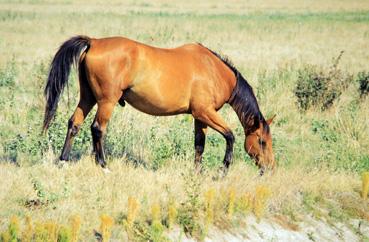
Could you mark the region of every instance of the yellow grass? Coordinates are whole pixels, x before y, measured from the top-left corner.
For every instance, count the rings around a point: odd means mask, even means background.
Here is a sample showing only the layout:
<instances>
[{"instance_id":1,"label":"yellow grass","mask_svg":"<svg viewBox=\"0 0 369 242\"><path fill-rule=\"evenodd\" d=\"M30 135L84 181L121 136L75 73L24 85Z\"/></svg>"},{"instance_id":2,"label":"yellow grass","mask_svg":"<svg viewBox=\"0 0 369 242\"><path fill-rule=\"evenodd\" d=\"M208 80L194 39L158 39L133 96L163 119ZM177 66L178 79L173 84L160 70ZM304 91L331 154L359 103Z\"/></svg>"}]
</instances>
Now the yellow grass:
<instances>
[{"instance_id":1,"label":"yellow grass","mask_svg":"<svg viewBox=\"0 0 369 242\"><path fill-rule=\"evenodd\" d=\"M0 185L0 202L5 209L1 209L1 217L5 219L10 217L13 213L28 214L36 221L54 220L60 223L67 221L72 214L79 213L83 222L81 226L82 237L92 237L92 228L98 228L99 215L104 212L110 216L115 217L128 209L127 198L133 196L139 201L147 201L141 210L150 211L150 201L161 201L165 205L172 194L176 194L176 202L181 203L186 199L184 189L186 185L181 173L189 169L192 170L192 164L185 161L173 161L168 166L157 171L147 170L141 167L136 168L117 160L111 163L112 174L104 174L100 168L96 166L90 157L85 157L77 164L64 167L60 169L50 162L30 167L17 167L5 164L1 164L0 175L4 180ZM202 194L212 188L219 192L232 186L236 194L254 193L255 187L260 185L267 186L273 192L265 212L281 212L285 204L298 207L301 202L301 193L306 192L321 196L328 199L347 194L359 198L359 194L354 191L360 189L361 184L358 176L348 172L335 172L325 169L307 171L303 168L296 167L292 169L279 168L273 176L267 175L260 178L255 170L242 163L236 163L231 169L230 173L225 179L218 181L213 181L212 174L203 174L201 185ZM47 192L62 193L66 186L71 192L65 197L50 205L53 209L45 208L30 210L24 206L24 200L37 198L31 182L31 178L41 180Z\"/></svg>"},{"instance_id":2,"label":"yellow grass","mask_svg":"<svg viewBox=\"0 0 369 242\"><path fill-rule=\"evenodd\" d=\"M368 197L369 189L369 172L364 172L362 176L362 190L361 195L363 199L366 199Z\"/></svg>"}]
</instances>

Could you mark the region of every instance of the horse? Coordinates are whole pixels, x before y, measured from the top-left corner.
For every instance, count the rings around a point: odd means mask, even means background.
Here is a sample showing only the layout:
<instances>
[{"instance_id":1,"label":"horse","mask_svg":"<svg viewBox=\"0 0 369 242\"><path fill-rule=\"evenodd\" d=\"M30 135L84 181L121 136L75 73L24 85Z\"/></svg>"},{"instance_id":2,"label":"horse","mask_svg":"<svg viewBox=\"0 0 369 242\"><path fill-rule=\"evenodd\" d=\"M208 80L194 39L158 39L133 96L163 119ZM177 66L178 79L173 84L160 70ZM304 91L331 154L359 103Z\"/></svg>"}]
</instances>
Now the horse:
<instances>
[{"instance_id":1,"label":"horse","mask_svg":"<svg viewBox=\"0 0 369 242\"><path fill-rule=\"evenodd\" d=\"M193 43L170 49L153 47L124 37L112 37L97 39L84 36L75 36L64 42L57 51L51 63L47 81L44 91L46 102L43 127L45 133L54 118L58 105L59 99L68 80L72 65L78 69L80 94L79 102L73 114L68 122L67 134L60 158L61 161L68 161L73 141L90 110L97 104L97 111L91 128L93 147L96 163L103 168L107 168L104 152L103 142L108 122L117 103L124 106L126 102L138 110L151 115L162 116L185 114L191 114L194 119L194 129L195 167L201 167L202 157L204 150L207 128L210 127L220 133L226 141L226 146L222 169L226 173L231 163L235 138L232 131L217 111L226 103L230 105L236 113L243 127L245 136L244 149L255 162L260 169L261 176L267 168L274 169L276 164L273 153L270 126L274 117L266 120L261 112L252 88L241 74L229 60L199 43Z\"/></svg>"}]
</instances>

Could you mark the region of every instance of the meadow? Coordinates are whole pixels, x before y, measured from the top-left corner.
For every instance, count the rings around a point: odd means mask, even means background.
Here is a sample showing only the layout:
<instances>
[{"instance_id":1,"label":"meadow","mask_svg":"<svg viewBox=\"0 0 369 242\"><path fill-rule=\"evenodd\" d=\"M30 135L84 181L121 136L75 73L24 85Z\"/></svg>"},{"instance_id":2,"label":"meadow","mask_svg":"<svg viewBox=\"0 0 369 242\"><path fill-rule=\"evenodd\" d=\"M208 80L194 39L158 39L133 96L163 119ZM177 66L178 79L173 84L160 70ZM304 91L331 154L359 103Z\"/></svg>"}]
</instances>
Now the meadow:
<instances>
[{"instance_id":1,"label":"meadow","mask_svg":"<svg viewBox=\"0 0 369 242\"><path fill-rule=\"evenodd\" d=\"M349 223L353 220L360 220L364 227L369 227L369 201L360 197L362 173L369 170L369 95L369 2L357 0L349 1L265 1L261 2L247 1L171 1L111 1L107 4L97 1L6 1L0 0L0 160L0 231L5 231L13 215L18 217L21 229L26 226L25 219L29 216L43 230L46 222L53 225L68 224L72 216L78 216L81 222L80 241L94 240L93 228L100 231L100 215L107 224L113 223L111 238L163 241L173 226L199 239L204 238L209 226L227 230L244 226L245 217L254 216L269 219L278 216L296 226L308 216L323 220L330 224L338 222L347 223L361 240L368 240L369 236ZM78 86L76 72L71 75L69 85L63 95L55 121L45 135L41 134L44 106L43 88L46 82L49 64L59 45L68 38L80 34L96 37L123 36L156 46L169 48L192 42L198 42L230 58L252 86L265 118L277 114L271 129L278 168L275 173L260 177L252 161L243 150L244 134L235 112L226 104L220 112L236 135L233 164L228 176L220 181L211 179L224 158L225 140L215 131L209 130L203 160L206 172L193 177L194 142L192 117L188 115L169 117L154 117L139 112L128 105L124 107L117 106L108 127L105 147L111 174L105 174L95 165L91 152L90 126L96 109L90 113L74 143L72 154L73 163L63 167L55 165L63 144L67 128L67 122L78 101Z\"/></svg>"}]
</instances>

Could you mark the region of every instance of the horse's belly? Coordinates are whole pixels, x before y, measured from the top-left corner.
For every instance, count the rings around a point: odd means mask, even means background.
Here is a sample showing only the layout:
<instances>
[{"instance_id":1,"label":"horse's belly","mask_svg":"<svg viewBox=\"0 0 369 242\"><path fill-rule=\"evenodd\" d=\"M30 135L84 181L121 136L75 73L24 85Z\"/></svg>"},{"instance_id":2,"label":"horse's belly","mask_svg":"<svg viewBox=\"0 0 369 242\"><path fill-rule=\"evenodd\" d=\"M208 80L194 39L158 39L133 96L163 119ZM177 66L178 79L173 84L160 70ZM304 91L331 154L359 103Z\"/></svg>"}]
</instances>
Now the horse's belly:
<instances>
[{"instance_id":1,"label":"horse's belly","mask_svg":"<svg viewBox=\"0 0 369 242\"><path fill-rule=\"evenodd\" d=\"M176 98L170 97L170 95L163 94L159 94L152 89L152 92L148 91L140 91L132 89L129 89L124 92L123 99L129 103L133 107L143 112L148 114L160 116L173 115L182 113L186 113L189 111L189 107L188 103L184 99L180 97Z\"/></svg>"}]
</instances>

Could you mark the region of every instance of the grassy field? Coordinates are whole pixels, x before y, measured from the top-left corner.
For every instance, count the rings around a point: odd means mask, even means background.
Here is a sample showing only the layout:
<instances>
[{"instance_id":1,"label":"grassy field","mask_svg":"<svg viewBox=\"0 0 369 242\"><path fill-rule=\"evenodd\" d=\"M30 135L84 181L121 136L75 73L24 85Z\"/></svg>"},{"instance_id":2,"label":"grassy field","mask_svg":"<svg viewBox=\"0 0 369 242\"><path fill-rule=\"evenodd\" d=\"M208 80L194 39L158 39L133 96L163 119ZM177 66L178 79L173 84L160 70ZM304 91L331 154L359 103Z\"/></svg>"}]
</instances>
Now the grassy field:
<instances>
[{"instance_id":1,"label":"grassy field","mask_svg":"<svg viewBox=\"0 0 369 242\"><path fill-rule=\"evenodd\" d=\"M202 238L206 232L207 222L226 229L237 227L245 214L258 215L258 192L269 194L267 201L262 200L261 215L269 218L280 214L293 223L298 223L307 215L332 222L359 219L367 223L369 202L360 198L361 173L369 170L369 97L360 96L358 72L369 72L369 1L262 1L204 1L155 1L112 1L108 4L97 1L20 1L0 1L0 178L0 230L5 230L12 215L18 216L23 226L24 217L31 216L34 221L67 224L70 216L79 215L82 221L81 240L93 240L93 229L99 230L100 214L107 214L114 219L113 238L124 238L131 233L137 237L137 231L130 231L126 225L128 197L132 197L141 205L135 226L146 232L140 239L164 238L162 233L153 224L156 203L161 206L160 218L165 226L169 224L168 210L172 205L178 210L175 225L185 229L190 225L194 237ZM234 163L227 178L215 182L211 179L223 158L226 143L220 135L210 130L207 137L204 159L206 171L201 177L193 177L193 121L191 116L153 117L139 112L128 106L124 107L117 106L109 125L105 144L111 174L105 175L94 164L91 154L90 126L95 111L91 112L75 142L72 155L77 164L60 168L54 165L64 141L67 122L75 107L78 96L78 86L75 73L71 77L70 86L63 95L55 121L46 135L41 135L44 105L43 90L48 72L48 66L59 45L68 38L79 33L93 37L124 36L149 44L168 48L191 42L198 42L229 57L253 87L265 117L277 114L275 122L271 127L278 169L275 174L260 178L251 160L243 150L243 130L231 107L225 106L220 112L236 135ZM345 86L329 108L323 111L318 106L300 110L295 93L298 81L308 79L311 68L318 73L328 73L330 79L345 77ZM215 192L214 215L207 207L209 190ZM344 51L335 70L337 75L329 74L340 51ZM251 206L244 198L251 197ZM361 238L368 239L368 235L360 234ZM232 195L235 205L232 213Z\"/></svg>"}]
</instances>

